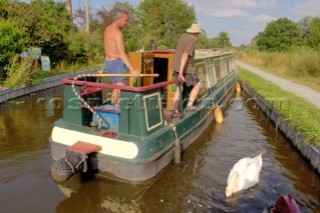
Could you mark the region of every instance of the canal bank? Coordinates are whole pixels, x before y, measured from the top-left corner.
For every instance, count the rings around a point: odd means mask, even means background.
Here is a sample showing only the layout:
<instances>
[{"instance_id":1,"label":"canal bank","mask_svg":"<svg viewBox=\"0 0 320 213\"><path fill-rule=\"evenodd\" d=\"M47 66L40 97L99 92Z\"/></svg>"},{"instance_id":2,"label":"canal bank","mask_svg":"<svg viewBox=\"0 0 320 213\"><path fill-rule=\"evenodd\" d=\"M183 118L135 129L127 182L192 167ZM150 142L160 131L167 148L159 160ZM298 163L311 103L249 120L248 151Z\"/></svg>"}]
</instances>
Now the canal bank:
<instances>
[{"instance_id":1,"label":"canal bank","mask_svg":"<svg viewBox=\"0 0 320 213\"><path fill-rule=\"evenodd\" d=\"M244 79L241 79L241 74L240 76L241 81L240 81L242 89L249 95L250 99L247 103L254 104L258 106L274 124L276 129L278 129L286 135L286 136L299 151L310 163L312 167L316 169L319 174L320 172L320 147L317 145L312 146L305 143L306 138L303 133L294 128L289 119L285 119L271 103L270 105L270 97L264 97L252 89L248 83L246 83ZM244 68L248 71L265 79L280 87L306 99L311 103L319 107L320 103L318 103L320 99L317 98L320 94L310 89L305 87L271 75L261 70L252 67L243 63L237 62L240 67ZM269 104L267 100L267 99L269 99Z\"/></svg>"},{"instance_id":2,"label":"canal bank","mask_svg":"<svg viewBox=\"0 0 320 213\"><path fill-rule=\"evenodd\" d=\"M82 74L87 74L96 72L102 68L95 68L97 69L93 69L82 71L75 73L71 73L52 77L43 79L43 83L30 86L31 87L22 87L18 89L14 90L12 90L8 88L0 88L0 104L6 101L25 95L33 93L39 91L55 87L61 85L62 85L61 80L65 78L72 77Z\"/></svg>"}]
</instances>

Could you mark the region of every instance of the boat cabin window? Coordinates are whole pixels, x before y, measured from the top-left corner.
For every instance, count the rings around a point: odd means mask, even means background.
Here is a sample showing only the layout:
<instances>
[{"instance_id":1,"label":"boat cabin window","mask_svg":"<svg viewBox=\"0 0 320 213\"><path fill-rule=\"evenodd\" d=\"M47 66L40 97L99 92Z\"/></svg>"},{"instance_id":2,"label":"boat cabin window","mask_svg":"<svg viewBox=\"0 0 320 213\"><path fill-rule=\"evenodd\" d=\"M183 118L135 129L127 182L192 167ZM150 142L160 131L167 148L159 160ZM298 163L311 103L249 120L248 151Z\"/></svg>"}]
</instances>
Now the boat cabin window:
<instances>
[{"instance_id":1,"label":"boat cabin window","mask_svg":"<svg viewBox=\"0 0 320 213\"><path fill-rule=\"evenodd\" d=\"M226 60L223 60L219 63L221 64L221 68L222 76L220 77L225 77L227 74Z\"/></svg>"},{"instance_id":2,"label":"boat cabin window","mask_svg":"<svg viewBox=\"0 0 320 213\"><path fill-rule=\"evenodd\" d=\"M214 67L215 65L215 68L217 81L219 81L221 78L221 68L220 63L215 63Z\"/></svg>"}]
</instances>

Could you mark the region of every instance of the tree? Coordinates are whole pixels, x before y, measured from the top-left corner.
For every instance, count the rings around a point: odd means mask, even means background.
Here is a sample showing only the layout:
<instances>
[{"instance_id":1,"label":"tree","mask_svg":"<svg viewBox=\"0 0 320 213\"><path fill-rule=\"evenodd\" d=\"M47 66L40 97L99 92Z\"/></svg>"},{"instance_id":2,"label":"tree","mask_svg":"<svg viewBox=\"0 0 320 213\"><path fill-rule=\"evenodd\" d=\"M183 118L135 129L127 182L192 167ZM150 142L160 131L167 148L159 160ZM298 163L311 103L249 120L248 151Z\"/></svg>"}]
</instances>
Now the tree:
<instances>
[{"instance_id":1,"label":"tree","mask_svg":"<svg viewBox=\"0 0 320 213\"><path fill-rule=\"evenodd\" d=\"M26 28L25 38L26 40L26 47L38 47L42 48L42 53L49 56L51 61L53 64L65 59L67 55L67 44L65 38L69 31L75 27L65 9L65 3L60 2L56 2L53 0L34 0L29 4L22 2L13 2L7 5L6 10L8 19L18 22L20 27Z\"/></svg>"},{"instance_id":2,"label":"tree","mask_svg":"<svg viewBox=\"0 0 320 213\"><path fill-rule=\"evenodd\" d=\"M295 46L297 46L301 44L301 40L300 33L295 22L292 21L287 18L280 18L275 21L270 22L267 26L264 31L259 33L256 39L257 44L258 48L260 51L264 51L281 52L288 51L290 47Z\"/></svg>"},{"instance_id":3,"label":"tree","mask_svg":"<svg viewBox=\"0 0 320 213\"><path fill-rule=\"evenodd\" d=\"M320 51L320 17L316 17L312 19L310 23L309 28L305 37L305 44L310 47L316 50Z\"/></svg>"},{"instance_id":4,"label":"tree","mask_svg":"<svg viewBox=\"0 0 320 213\"><path fill-rule=\"evenodd\" d=\"M72 0L66 0L66 8L67 12L72 20Z\"/></svg>"},{"instance_id":5,"label":"tree","mask_svg":"<svg viewBox=\"0 0 320 213\"><path fill-rule=\"evenodd\" d=\"M164 2L161 0L145 0L138 5L138 11L140 23L141 23L144 34L142 35L140 39L142 40L146 40L146 42L149 40L154 40L159 45L157 46L166 45L165 36L165 9Z\"/></svg>"},{"instance_id":6,"label":"tree","mask_svg":"<svg viewBox=\"0 0 320 213\"><path fill-rule=\"evenodd\" d=\"M313 18L312 16L307 16L299 20L297 24L297 28L299 29L301 34L300 33L301 37L305 37L307 33L311 22Z\"/></svg>"},{"instance_id":7,"label":"tree","mask_svg":"<svg viewBox=\"0 0 320 213\"><path fill-rule=\"evenodd\" d=\"M230 41L230 39L227 32L222 31L222 32L219 33L218 37L217 37L210 39L211 46L217 48L222 48L231 47L232 45Z\"/></svg>"},{"instance_id":8,"label":"tree","mask_svg":"<svg viewBox=\"0 0 320 213\"><path fill-rule=\"evenodd\" d=\"M9 4L9 0L0 0L0 19L5 19L7 14L6 15L6 11L5 9L8 4Z\"/></svg>"},{"instance_id":9,"label":"tree","mask_svg":"<svg viewBox=\"0 0 320 213\"><path fill-rule=\"evenodd\" d=\"M194 8L186 3L180 0L143 0L138 6L138 13L140 22L144 33L141 37L147 44L150 44L150 40L154 40L158 46L162 46L166 48L175 48L177 41L182 33L186 31L196 19L195 16Z\"/></svg>"},{"instance_id":10,"label":"tree","mask_svg":"<svg viewBox=\"0 0 320 213\"><path fill-rule=\"evenodd\" d=\"M17 53L20 53L23 49L28 40L27 41L24 37L27 29L23 27L20 27L18 22L17 21L11 20L0 19L0 39L1 37L0 46L0 80L6 78L7 76L5 71L5 67L9 64L10 59Z\"/></svg>"},{"instance_id":11,"label":"tree","mask_svg":"<svg viewBox=\"0 0 320 213\"><path fill-rule=\"evenodd\" d=\"M232 46L231 41L230 43L230 39L227 32L220 32L218 38L218 42L219 46L223 48Z\"/></svg>"},{"instance_id":12,"label":"tree","mask_svg":"<svg viewBox=\"0 0 320 213\"><path fill-rule=\"evenodd\" d=\"M210 45L214 48L221 48L219 44L219 40L218 37L213 37L215 38L212 38L208 41L210 41Z\"/></svg>"},{"instance_id":13,"label":"tree","mask_svg":"<svg viewBox=\"0 0 320 213\"><path fill-rule=\"evenodd\" d=\"M128 25L129 27L123 29L123 36L125 41L125 45L126 51L136 51L139 47L139 39L141 39L140 35L143 35L141 27L138 23L137 13L135 8L127 2L122 3L120 2L116 2L113 7L115 6L119 6L123 7L127 9L129 13ZM101 8L97 10L95 14L92 15L90 26L91 31L97 34L102 35L107 25L111 24L112 18L112 14L110 13L112 8L112 7L108 8L102 7ZM103 43L103 37L101 37L101 43ZM84 13L79 10L79 14Z\"/></svg>"},{"instance_id":14,"label":"tree","mask_svg":"<svg viewBox=\"0 0 320 213\"><path fill-rule=\"evenodd\" d=\"M204 34L200 34L197 40L196 41L196 46L195 44L196 49L207 49L212 47L210 41Z\"/></svg>"},{"instance_id":15,"label":"tree","mask_svg":"<svg viewBox=\"0 0 320 213\"><path fill-rule=\"evenodd\" d=\"M165 45L169 48L175 48L178 40L182 33L184 33L191 25L196 19L195 12L193 6L189 6L186 2L179 0L168 0L165 4L165 14L164 18L165 25L164 23L165 31L164 36L166 41Z\"/></svg>"}]
</instances>

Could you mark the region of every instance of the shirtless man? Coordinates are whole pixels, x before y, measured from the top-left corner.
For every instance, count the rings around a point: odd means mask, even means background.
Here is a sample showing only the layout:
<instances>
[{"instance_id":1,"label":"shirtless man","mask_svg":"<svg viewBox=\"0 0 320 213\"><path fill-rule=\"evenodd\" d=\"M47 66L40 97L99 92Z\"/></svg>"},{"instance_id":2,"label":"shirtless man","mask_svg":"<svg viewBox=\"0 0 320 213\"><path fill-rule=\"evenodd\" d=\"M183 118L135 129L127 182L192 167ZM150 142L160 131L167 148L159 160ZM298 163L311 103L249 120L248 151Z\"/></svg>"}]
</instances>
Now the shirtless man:
<instances>
[{"instance_id":1,"label":"shirtless man","mask_svg":"<svg viewBox=\"0 0 320 213\"><path fill-rule=\"evenodd\" d=\"M135 71L129 60L128 56L126 55L124 45L123 38L121 30L126 26L128 19L128 12L125 8L121 7L114 7L111 12L113 22L107 26L104 32L104 47L106 55L105 68L106 73L113 74L125 74L128 68L133 77L138 77L140 72ZM112 104L115 106L119 106L120 100L120 89L114 89L112 95ZM116 85L125 85L124 80L126 80L126 77L110 77L111 82Z\"/></svg>"}]
</instances>

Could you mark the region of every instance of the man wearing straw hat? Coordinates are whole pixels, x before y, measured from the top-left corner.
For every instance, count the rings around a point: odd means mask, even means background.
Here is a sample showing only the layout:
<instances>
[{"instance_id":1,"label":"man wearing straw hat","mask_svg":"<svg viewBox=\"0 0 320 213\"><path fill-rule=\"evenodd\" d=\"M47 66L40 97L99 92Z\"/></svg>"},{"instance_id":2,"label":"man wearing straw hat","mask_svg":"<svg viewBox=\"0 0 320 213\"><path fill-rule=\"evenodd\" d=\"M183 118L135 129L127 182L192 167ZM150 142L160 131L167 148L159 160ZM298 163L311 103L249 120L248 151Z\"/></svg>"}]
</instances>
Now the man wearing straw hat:
<instances>
[{"instance_id":1,"label":"man wearing straw hat","mask_svg":"<svg viewBox=\"0 0 320 213\"><path fill-rule=\"evenodd\" d=\"M185 31L188 33L183 34L180 38L178 42L171 67L174 71L175 79L182 79L187 87L193 86L192 90L191 90L189 99L187 105L186 111L196 111L200 109L193 105L201 86L199 79L194 67L193 62L195 46L195 42L199 35L203 31L198 23L193 23L190 28ZM174 97L174 109L172 117L183 117L179 109L180 88L176 86L176 91Z\"/></svg>"},{"instance_id":2,"label":"man wearing straw hat","mask_svg":"<svg viewBox=\"0 0 320 213\"><path fill-rule=\"evenodd\" d=\"M105 71L110 74L125 74L128 68L133 77L138 77L140 72L135 71L129 60L128 56L126 55L124 45L123 38L121 30L127 25L128 19L128 11L123 7L114 7L111 11L112 18L113 22L107 26L104 32L104 47L106 55L105 67ZM112 96L112 104L119 107L120 97L120 89L114 89ZM125 85L124 80L126 80L126 77L122 77L110 77L111 82L116 85Z\"/></svg>"}]
</instances>

